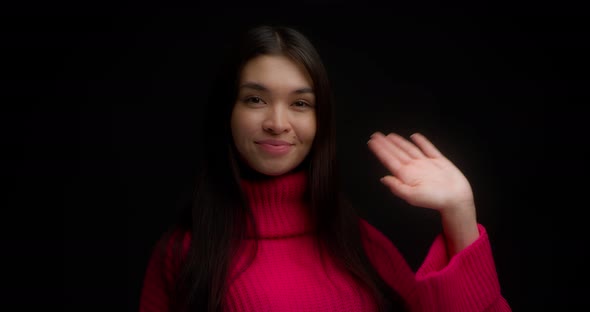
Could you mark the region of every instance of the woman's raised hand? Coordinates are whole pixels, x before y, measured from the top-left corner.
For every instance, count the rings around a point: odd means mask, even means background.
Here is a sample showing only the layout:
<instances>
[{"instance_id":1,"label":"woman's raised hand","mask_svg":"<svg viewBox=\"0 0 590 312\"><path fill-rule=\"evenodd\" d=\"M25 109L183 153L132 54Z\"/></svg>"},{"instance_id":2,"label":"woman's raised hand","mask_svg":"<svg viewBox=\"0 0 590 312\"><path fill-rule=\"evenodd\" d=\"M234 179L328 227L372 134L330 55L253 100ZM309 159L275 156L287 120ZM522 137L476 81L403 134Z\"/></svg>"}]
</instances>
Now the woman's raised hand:
<instances>
[{"instance_id":1,"label":"woman's raised hand","mask_svg":"<svg viewBox=\"0 0 590 312\"><path fill-rule=\"evenodd\" d=\"M467 179L457 167L449 160L423 135L416 133L410 136L412 143L394 132L386 135L376 131L371 137L367 144L370 149L391 173L381 179L382 183L388 187L392 193L414 206L434 209L443 214L459 212L472 212L475 208L472 189Z\"/></svg>"}]
</instances>

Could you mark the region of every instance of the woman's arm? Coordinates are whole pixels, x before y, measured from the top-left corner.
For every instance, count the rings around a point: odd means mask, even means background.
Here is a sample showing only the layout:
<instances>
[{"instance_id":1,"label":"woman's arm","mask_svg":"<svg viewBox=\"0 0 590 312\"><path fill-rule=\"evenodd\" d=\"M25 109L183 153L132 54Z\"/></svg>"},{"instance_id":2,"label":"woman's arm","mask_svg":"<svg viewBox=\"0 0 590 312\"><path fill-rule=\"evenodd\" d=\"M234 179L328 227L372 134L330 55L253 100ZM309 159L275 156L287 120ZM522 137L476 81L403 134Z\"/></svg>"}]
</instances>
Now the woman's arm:
<instances>
[{"instance_id":1,"label":"woman's arm","mask_svg":"<svg viewBox=\"0 0 590 312\"><path fill-rule=\"evenodd\" d=\"M394 194L414 206L437 210L440 214L443 228L443 235L437 237L420 269L416 272L415 283L402 282L391 276L387 278L396 290L402 290L412 311L511 311L501 294L499 284L488 238L484 228L477 223L475 204L470 184L461 171L436 148L427 138L420 134L412 134L411 142L394 133L386 135L376 131L367 144L370 149L391 173L380 180ZM388 261L379 260L373 255L376 266L393 267L397 251L382 237L372 241L381 241L390 256L385 257ZM382 268L380 272L389 273ZM408 284L411 289L406 288Z\"/></svg>"},{"instance_id":2,"label":"woman's arm","mask_svg":"<svg viewBox=\"0 0 590 312\"><path fill-rule=\"evenodd\" d=\"M169 295L168 291L171 279L168 272L169 264L167 249L161 248L162 243L158 243L152 252L151 256L148 263L144 278L140 297L139 308L139 312L162 311L168 311L169 307Z\"/></svg>"},{"instance_id":3,"label":"woman's arm","mask_svg":"<svg viewBox=\"0 0 590 312\"><path fill-rule=\"evenodd\" d=\"M180 268L181 258L185 256L190 240L190 236L185 232L177 230L172 232L168 235L164 235L158 242L153 250L146 269L140 297L139 312L164 312L169 311L172 292L175 290L175 282Z\"/></svg>"},{"instance_id":4,"label":"woman's arm","mask_svg":"<svg viewBox=\"0 0 590 312\"><path fill-rule=\"evenodd\" d=\"M361 219L361 231L365 250L371 262L385 282L403 298L408 311L433 311L507 312L511 311L510 307L502 296L487 232L482 225L478 225L478 237L471 245L467 246L452 259L448 256L443 235L437 236L430 248L424 261L416 273L412 272L405 260L397 249L387 237L367 222Z\"/></svg>"},{"instance_id":5,"label":"woman's arm","mask_svg":"<svg viewBox=\"0 0 590 312\"><path fill-rule=\"evenodd\" d=\"M449 255L453 256L475 241L478 237L475 203L473 197L473 193L469 182L458 168L449 160L423 135L416 133L411 136L413 143L394 133L390 133L386 136L379 132L375 132L367 143L369 148L392 174L381 178L381 182L390 189L393 194L403 199L413 206L433 209L439 211L441 218Z\"/></svg>"},{"instance_id":6,"label":"woman's arm","mask_svg":"<svg viewBox=\"0 0 590 312\"><path fill-rule=\"evenodd\" d=\"M475 213L475 208L470 205L469 203L467 207L457 207L456 209L441 212L441 220L448 254L451 258L463 250L479 238L479 233Z\"/></svg>"}]
</instances>

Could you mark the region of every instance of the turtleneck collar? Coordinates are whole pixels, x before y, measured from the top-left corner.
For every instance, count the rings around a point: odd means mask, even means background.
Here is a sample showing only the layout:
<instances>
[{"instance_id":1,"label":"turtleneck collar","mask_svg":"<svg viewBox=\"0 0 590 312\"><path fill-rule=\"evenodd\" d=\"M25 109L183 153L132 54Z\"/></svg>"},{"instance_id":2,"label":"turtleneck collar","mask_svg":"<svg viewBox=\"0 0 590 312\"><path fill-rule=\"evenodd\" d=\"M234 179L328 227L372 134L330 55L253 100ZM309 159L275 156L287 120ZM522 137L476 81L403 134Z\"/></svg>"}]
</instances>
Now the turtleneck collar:
<instances>
[{"instance_id":1,"label":"turtleneck collar","mask_svg":"<svg viewBox=\"0 0 590 312\"><path fill-rule=\"evenodd\" d=\"M308 201L306 197L307 183L307 174L305 170L299 170L276 177L259 178L242 178L241 185L252 211L256 225L259 238L268 239L297 236L307 234L312 232L312 228L308 212ZM254 233L250 227L249 232L249 237L254 237Z\"/></svg>"}]
</instances>

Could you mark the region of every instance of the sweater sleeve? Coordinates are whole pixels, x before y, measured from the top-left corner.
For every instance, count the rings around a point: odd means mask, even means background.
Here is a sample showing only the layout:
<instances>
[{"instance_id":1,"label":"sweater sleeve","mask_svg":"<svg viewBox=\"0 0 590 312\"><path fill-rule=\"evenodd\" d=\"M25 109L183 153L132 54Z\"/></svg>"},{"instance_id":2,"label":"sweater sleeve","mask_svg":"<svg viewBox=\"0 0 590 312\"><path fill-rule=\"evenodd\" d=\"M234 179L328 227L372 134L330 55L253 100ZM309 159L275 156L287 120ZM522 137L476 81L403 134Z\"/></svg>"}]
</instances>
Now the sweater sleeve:
<instances>
[{"instance_id":1,"label":"sweater sleeve","mask_svg":"<svg viewBox=\"0 0 590 312\"><path fill-rule=\"evenodd\" d=\"M180 243L184 249L188 243L188 236L178 231L173 233L166 239L160 239L153 250L146 269L140 297L139 312L148 312L154 311L162 312L169 311L170 303L170 295L173 290L174 285L180 266L179 257L175 257L174 249Z\"/></svg>"},{"instance_id":2,"label":"sweater sleeve","mask_svg":"<svg viewBox=\"0 0 590 312\"><path fill-rule=\"evenodd\" d=\"M361 220L361 225L365 249L370 260L385 281L404 298L408 311L466 311L507 312L511 310L505 299L501 296L499 283L488 237L484 227L478 223L480 236L477 240L449 260L447 253L444 238L441 234L436 237L424 261L416 273L411 270L402 255L387 237L364 220Z\"/></svg>"}]
</instances>

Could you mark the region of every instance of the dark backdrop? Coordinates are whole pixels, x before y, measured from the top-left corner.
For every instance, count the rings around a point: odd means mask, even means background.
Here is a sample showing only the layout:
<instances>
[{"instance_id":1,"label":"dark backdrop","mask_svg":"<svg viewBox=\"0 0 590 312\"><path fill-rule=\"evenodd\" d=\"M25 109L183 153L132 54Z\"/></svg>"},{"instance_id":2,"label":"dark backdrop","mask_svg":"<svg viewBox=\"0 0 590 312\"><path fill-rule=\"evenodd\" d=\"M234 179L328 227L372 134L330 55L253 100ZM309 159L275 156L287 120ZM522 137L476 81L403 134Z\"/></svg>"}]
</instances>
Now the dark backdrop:
<instances>
[{"instance_id":1,"label":"dark backdrop","mask_svg":"<svg viewBox=\"0 0 590 312\"><path fill-rule=\"evenodd\" d=\"M543 210L549 200L546 140L555 140L546 130L545 121L557 122L553 113L548 120L546 106L559 109L565 84L580 84L580 80L566 78L556 62L578 46L579 33L570 33L570 25L552 21L549 11L537 12L538 7L519 8L496 5L439 5L435 3L385 6L368 5L344 7L334 4L309 4L298 2L285 6L256 4L244 7L137 3L120 3L114 6L82 4L25 8L10 21L7 35L14 54L7 90L17 104L6 109L6 129L15 153L8 156L19 165L8 173L19 191L13 193L19 204L33 204L42 211L32 224L54 229L48 220L64 208L58 220L64 227L55 237L63 237L63 256L56 268L38 264L39 257L55 253L53 237L46 232L7 238L8 246L27 258L16 262L48 272L51 278L42 278L26 269L28 279L18 272L10 291L35 292L37 300L15 296L20 303L43 306L60 302L48 289L56 289L56 281L62 282L67 307L84 311L114 309L137 310L142 280L151 248L188 197L201 149L198 131L209 81L220 61L219 53L232 35L248 26L269 22L296 27L312 39L327 66L337 100L337 140L343 187L360 214L386 234L405 255L411 267L418 268L433 238L441 231L438 217L433 211L411 207L390 194L377 180L386 171L365 146L372 131L395 132L407 136L416 131L424 133L464 172L474 188L479 220L489 231L503 294L515 311L550 311L582 299L570 284L576 274L553 274L557 225ZM580 245L581 238L570 237L563 250ZM22 218L30 217L25 209Z\"/></svg>"}]
</instances>

